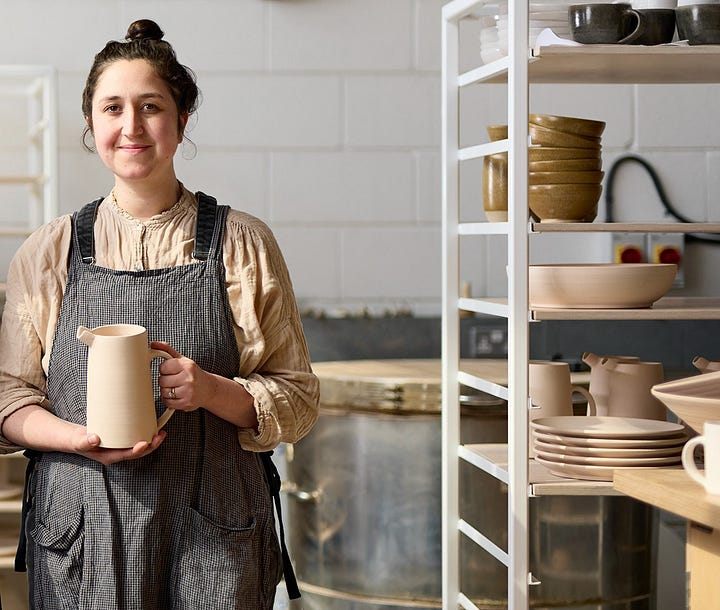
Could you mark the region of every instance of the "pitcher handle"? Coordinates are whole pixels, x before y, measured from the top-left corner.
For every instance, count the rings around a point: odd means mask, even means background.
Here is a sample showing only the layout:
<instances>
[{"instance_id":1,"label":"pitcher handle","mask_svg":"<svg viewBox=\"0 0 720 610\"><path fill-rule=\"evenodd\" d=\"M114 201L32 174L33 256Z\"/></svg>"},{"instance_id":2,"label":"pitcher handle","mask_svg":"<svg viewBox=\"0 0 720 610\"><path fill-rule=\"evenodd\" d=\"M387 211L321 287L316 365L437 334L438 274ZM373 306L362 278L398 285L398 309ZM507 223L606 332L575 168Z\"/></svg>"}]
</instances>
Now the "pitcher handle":
<instances>
[{"instance_id":1,"label":"pitcher handle","mask_svg":"<svg viewBox=\"0 0 720 610\"><path fill-rule=\"evenodd\" d=\"M583 395L586 399L588 403L587 409L588 415L595 416L597 411L596 410L596 405L594 399L590 393L586 388L579 386L571 386L572 393L579 393Z\"/></svg>"},{"instance_id":2,"label":"pitcher handle","mask_svg":"<svg viewBox=\"0 0 720 610\"><path fill-rule=\"evenodd\" d=\"M166 408L162 415L158 418L157 423L157 429L160 430L169 420L175 411L175 409L170 408ZM170 359L174 356L172 356L164 350L154 349L149 349L149 355L151 360L157 358Z\"/></svg>"}]
</instances>

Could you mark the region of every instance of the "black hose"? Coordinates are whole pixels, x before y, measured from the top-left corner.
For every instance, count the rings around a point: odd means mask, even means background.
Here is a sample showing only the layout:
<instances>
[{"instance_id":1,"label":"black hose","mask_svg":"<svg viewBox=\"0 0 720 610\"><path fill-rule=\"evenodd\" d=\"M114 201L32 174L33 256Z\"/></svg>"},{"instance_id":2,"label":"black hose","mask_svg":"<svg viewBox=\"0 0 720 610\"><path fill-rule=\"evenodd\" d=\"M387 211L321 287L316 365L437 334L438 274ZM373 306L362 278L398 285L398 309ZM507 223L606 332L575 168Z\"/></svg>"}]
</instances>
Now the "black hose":
<instances>
[{"instance_id":1,"label":"black hose","mask_svg":"<svg viewBox=\"0 0 720 610\"><path fill-rule=\"evenodd\" d=\"M659 178L655 170L645 159L633 154L628 154L617 158L608 170L605 191L606 212L607 222L613 222L613 187L616 173L620 166L628 162L635 162L641 165L648 173L652 181L661 202L667 213L682 223L693 223L694 221L681 214L670 202ZM686 234L686 240L696 242L707 243L715 245L720 245L720 236L711 235Z\"/></svg>"}]
</instances>

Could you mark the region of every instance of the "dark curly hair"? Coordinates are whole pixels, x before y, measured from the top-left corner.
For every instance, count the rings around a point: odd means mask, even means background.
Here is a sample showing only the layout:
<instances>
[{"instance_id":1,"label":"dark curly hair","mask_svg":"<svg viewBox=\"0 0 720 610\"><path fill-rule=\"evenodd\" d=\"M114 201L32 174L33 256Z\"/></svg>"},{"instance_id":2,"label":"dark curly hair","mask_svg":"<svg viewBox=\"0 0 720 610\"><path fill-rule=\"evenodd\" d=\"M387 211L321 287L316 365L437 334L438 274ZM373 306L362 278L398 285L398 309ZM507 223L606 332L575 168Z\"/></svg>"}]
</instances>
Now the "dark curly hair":
<instances>
[{"instance_id":1,"label":"dark curly hair","mask_svg":"<svg viewBox=\"0 0 720 610\"><path fill-rule=\"evenodd\" d=\"M124 41L109 41L95 57L82 94L82 111L88 123L82 135L83 146L91 151L95 150L85 142L87 135L92 133L92 102L99 78L107 67L115 61L141 59L150 63L159 77L165 81L171 92L180 116L189 115L196 111L200 95L194 72L189 68L179 63L173 48L168 42L162 40L164 33L155 21L147 19L141 19L130 24ZM179 132L183 133L183 121L179 119Z\"/></svg>"}]
</instances>

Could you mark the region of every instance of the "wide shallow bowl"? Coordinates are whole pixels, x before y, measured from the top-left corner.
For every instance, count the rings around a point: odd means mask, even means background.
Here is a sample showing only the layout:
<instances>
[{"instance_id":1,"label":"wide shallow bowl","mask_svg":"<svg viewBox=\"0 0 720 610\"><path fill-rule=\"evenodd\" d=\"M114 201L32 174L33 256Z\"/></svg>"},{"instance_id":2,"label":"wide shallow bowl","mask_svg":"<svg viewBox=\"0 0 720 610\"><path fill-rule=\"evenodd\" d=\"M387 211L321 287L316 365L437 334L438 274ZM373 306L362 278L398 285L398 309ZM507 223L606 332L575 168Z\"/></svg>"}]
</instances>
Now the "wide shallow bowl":
<instances>
[{"instance_id":1,"label":"wide shallow bowl","mask_svg":"<svg viewBox=\"0 0 720 610\"><path fill-rule=\"evenodd\" d=\"M601 151L600 147L592 148L556 147L535 145L528 147L528 162L543 161L554 161L576 159L601 159Z\"/></svg>"},{"instance_id":2,"label":"wide shallow bowl","mask_svg":"<svg viewBox=\"0 0 720 610\"><path fill-rule=\"evenodd\" d=\"M486 129L491 141L496 141L506 139L508 138L508 125L493 125L491 126L487 126Z\"/></svg>"},{"instance_id":3,"label":"wide shallow bowl","mask_svg":"<svg viewBox=\"0 0 720 610\"><path fill-rule=\"evenodd\" d=\"M531 215L537 220L547 223L554 222L591 222L597 216L597 206L603 187L597 183L588 184L529 184L528 201Z\"/></svg>"},{"instance_id":4,"label":"wide shallow bowl","mask_svg":"<svg viewBox=\"0 0 720 610\"><path fill-rule=\"evenodd\" d=\"M533 185L540 184L599 184L602 180L605 173L601 171L529 171L529 184Z\"/></svg>"},{"instance_id":5,"label":"wide shallow bowl","mask_svg":"<svg viewBox=\"0 0 720 610\"><path fill-rule=\"evenodd\" d=\"M662 402L680 419L698 433L703 434L705 421L720 421L720 372L713 372L657 384L651 388L651 393Z\"/></svg>"},{"instance_id":6,"label":"wide shallow bowl","mask_svg":"<svg viewBox=\"0 0 720 610\"><path fill-rule=\"evenodd\" d=\"M671 288L677 271L677 266L673 264L638 263L614 264L598 263L594 264L565 264L531 265L529 269L529 299L532 307L544 308L611 309L634 308L648 308Z\"/></svg>"},{"instance_id":7,"label":"wide shallow bowl","mask_svg":"<svg viewBox=\"0 0 720 610\"><path fill-rule=\"evenodd\" d=\"M530 123L536 124L544 127L567 133L588 137L600 137L605 129L606 123L602 121L554 115L538 114L530 114L529 119Z\"/></svg>"},{"instance_id":8,"label":"wide shallow bowl","mask_svg":"<svg viewBox=\"0 0 720 610\"><path fill-rule=\"evenodd\" d=\"M566 159L555 161L551 160L545 161L529 161L529 166L528 168L530 172L575 172L600 171L602 166L602 159Z\"/></svg>"},{"instance_id":9,"label":"wide shallow bowl","mask_svg":"<svg viewBox=\"0 0 720 610\"><path fill-rule=\"evenodd\" d=\"M532 143L544 146L561 147L569 147L587 149L600 149L601 145L601 137L590 137L567 133L533 123L530 123L528 127L530 138Z\"/></svg>"}]
</instances>

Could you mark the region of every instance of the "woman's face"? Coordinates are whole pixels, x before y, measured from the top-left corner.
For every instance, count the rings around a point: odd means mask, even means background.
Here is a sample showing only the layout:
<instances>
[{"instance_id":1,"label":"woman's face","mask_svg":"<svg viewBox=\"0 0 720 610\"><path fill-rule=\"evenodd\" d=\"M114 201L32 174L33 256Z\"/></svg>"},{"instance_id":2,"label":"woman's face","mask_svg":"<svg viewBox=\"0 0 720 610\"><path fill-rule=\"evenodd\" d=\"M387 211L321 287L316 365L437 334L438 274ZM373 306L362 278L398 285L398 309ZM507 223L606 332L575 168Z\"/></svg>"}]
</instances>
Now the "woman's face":
<instances>
[{"instance_id":1,"label":"woman's face","mask_svg":"<svg viewBox=\"0 0 720 610\"><path fill-rule=\"evenodd\" d=\"M157 76L151 64L144 60L119 60L109 65L100 76L92 102L92 120L91 125L98 154L117 179L128 181L174 179L173 158L178 145L182 140L177 109L169 88L162 79ZM181 124L185 124L187 117L183 117Z\"/></svg>"}]
</instances>

